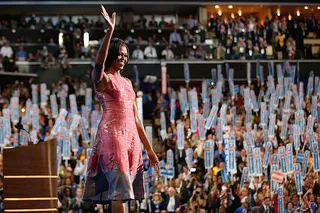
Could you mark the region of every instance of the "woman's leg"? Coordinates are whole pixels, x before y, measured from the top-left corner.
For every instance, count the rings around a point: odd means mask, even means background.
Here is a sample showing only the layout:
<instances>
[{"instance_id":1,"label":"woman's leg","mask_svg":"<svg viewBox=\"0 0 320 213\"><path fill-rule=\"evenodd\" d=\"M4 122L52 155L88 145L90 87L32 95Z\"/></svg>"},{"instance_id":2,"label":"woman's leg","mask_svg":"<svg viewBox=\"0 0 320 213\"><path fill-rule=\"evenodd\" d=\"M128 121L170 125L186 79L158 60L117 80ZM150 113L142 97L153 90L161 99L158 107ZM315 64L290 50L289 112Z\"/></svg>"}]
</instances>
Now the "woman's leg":
<instances>
[{"instance_id":1,"label":"woman's leg","mask_svg":"<svg viewBox=\"0 0 320 213\"><path fill-rule=\"evenodd\" d=\"M112 201L111 204L112 213L125 213L125 211L126 207L125 209L126 202L120 201Z\"/></svg>"}]
</instances>

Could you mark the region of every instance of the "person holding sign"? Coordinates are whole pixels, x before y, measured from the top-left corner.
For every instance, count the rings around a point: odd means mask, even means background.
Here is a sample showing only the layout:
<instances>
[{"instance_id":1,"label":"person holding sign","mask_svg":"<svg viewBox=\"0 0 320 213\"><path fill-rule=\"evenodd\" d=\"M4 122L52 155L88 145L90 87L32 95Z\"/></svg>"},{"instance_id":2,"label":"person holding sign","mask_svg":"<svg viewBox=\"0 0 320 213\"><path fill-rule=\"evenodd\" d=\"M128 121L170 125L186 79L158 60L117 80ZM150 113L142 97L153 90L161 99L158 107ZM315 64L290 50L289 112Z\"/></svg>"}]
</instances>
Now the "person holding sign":
<instances>
[{"instance_id":1,"label":"person holding sign","mask_svg":"<svg viewBox=\"0 0 320 213\"><path fill-rule=\"evenodd\" d=\"M102 204L111 203L111 211L114 213L125 213L125 202L128 200L140 200L144 200L142 151L140 145L141 140L149 157L151 166L158 170L158 159L149 142L138 113L135 103L135 94L129 79L123 77L121 73L128 61L129 51L123 40L116 38L111 39L115 27L116 19L116 12L110 18L104 7L101 5L102 11L101 13L107 23L109 29L104 38L97 54L95 65L92 75L95 93L103 109L103 115L98 127L94 146L88 163L83 200L89 202Z\"/></svg>"}]
</instances>

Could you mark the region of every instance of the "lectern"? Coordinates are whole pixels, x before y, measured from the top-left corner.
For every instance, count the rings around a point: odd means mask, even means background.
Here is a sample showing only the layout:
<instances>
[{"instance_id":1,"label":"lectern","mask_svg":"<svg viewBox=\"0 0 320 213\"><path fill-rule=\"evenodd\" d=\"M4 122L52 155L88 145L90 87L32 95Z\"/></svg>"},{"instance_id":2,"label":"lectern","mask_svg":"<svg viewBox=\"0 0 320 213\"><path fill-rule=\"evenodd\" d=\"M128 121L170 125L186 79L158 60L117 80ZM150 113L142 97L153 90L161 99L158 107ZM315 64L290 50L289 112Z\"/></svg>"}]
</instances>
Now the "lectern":
<instances>
[{"instance_id":1,"label":"lectern","mask_svg":"<svg viewBox=\"0 0 320 213\"><path fill-rule=\"evenodd\" d=\"M4 212L18 213L19 212L43 212L50 213L57 212L57 207L58 203L57 192L57 144L55 140L51 140L42 143L8 149L3 149L3 179Z\"/></svg>"}]
</instances>

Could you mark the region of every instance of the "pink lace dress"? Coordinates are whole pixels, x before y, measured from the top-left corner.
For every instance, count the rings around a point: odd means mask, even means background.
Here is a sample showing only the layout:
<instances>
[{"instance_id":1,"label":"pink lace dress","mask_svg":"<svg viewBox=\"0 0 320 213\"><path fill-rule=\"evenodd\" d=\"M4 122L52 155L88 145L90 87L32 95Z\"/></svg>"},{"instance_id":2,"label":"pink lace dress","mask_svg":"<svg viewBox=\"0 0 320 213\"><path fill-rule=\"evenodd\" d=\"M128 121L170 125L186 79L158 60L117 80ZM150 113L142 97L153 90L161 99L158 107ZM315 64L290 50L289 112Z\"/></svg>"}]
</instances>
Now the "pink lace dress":
<instances>
[{"instance_id":1,"label":"pink lace dress","mask_svg":"<svg viewBox=\"0 0 320 213\"><path fill-rule=\"evenodd\" d=\"M123 77L114 75L109 73L104 73L111 80L107 83L105 91L101 92L96 91L96 95L103 109L103 116L98 128L94 146L88 165L83 200L90 202L104 204L112 200L130 200L135 199L142 200L144 196L143 179L143 171L142 152L140 144L140 139L137 130L135 121L134 110L135 93L129 80Z\"/></svg>"}]
</instances>

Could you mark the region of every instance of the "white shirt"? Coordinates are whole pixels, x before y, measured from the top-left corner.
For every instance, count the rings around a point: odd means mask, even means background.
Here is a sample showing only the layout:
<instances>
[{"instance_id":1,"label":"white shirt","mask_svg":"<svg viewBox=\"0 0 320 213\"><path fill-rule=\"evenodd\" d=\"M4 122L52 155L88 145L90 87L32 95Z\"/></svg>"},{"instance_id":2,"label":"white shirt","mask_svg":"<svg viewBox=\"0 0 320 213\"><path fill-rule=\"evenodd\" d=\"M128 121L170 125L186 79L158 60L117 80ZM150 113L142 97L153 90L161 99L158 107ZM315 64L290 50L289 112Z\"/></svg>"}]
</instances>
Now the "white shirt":
<instances>
[{"instance_id":1,"label":"white shirt","mask_svg":"<svg viewBox=\"0 0 320 213\"><path fill-rule=\"evenodd\" d=\"M174 212L175 210L175 201L174 196L173 196L169 198L169 202L167 207L167 211L170 212Z\"/></svg>"},{"instance_id":2,"label":"white shirt","mask_svg":"<svg viewBox=\"0 0 320 213\"><path fill-rule=\"evenodd\" d=\"M139 49L135 49L132 54L132 58L135 59L139 59L140 60L144 59L144 55L143 51Z\"/></svg>"},{"instance_id":3,"label":"white shirt","mask_svg":"<svg viewBox=\"0 0 320 213\"><path fill-rule=\"evenodd\" d=\"M13 53L13 51L11 47L9 46L5 47L7 46L2 46L0 52L0 54L4 57L8 56L6 57L11 58Z\"/></svg>"},{"instance_id":4,"label":"white shirt","mask_svg":"<svg viewBox=\"0 0 320 213\"><path fill-rule=\"evenodd\" d=\"M157 58L157 52L156 50L153 46L149 47L151 46L147 46L144 51L144 55L149 58Z\"/></svg>"},{"instance_id":5,"label":"white shirt","mask_svg":"<svg viewBox=\"0 0 320 213\"><path fill-rule=\"evenodd\" d=\"M174 59L174 55L172 51L169 49L165 49L163 50L161 55L164 56L165 56L166 59L171 60L169 59Z\"/></svg>"}]
</instances>

